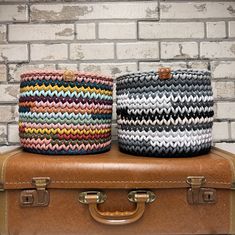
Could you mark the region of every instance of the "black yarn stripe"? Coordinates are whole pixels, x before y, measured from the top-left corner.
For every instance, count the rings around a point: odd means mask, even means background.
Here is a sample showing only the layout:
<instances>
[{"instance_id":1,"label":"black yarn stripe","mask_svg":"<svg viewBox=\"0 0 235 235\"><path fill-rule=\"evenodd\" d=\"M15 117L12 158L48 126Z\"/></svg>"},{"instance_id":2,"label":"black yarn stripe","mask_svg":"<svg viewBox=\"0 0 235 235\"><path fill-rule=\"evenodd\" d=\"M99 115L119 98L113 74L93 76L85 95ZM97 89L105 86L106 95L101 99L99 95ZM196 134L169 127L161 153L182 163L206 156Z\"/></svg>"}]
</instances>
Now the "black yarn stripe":
<instances>
[{"instance_id":1,"label":"black yarn stripe","mask_svg":"<svg viewBox=\"0 0 235 235\"><path fill-rule=\"evenodd\" d=\"M192 118L204 118L209 117L207 118L213 117L214 113L214 111L204 112L198 112L192 113L194 112L188 113L176 113L171 112L168 114L164 113L160 114L157 113L153 114L140 114L142 115L136 114L137 115L131 114L131 115L124 112L120 112L120 110L117 110L117 114L119 115L119 118L126 120L135 120L133 121L140 120L138 121L145 120L151 120L153 121L157 119L158 120L168 120L172 118L175 120L178 118L184 119L185 118L189 119Z\"/></svg>"}]
</instances>

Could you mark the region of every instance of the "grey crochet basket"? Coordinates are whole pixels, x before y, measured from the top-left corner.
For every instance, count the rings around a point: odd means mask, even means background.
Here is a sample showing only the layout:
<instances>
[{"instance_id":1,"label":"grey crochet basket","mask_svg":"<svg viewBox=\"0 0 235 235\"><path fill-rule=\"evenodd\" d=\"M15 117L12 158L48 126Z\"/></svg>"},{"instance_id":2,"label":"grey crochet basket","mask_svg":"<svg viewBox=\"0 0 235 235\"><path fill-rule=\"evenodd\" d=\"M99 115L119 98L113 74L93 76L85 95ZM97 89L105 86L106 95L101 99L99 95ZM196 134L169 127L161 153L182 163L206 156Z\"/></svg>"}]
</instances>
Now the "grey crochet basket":
<instances>
[{"instance_id":1,"label":"grey crochet basket","mask_svg":"<svg viewBox=\"0 0 235 235\"><path fill-rule=\"evenodd\" d=\"M213 113L213 96L210 78L210 72L206 70L201 71L189 69L172 71L168 68L163 68L157 72L140 72L127 74L117 78L117 110L118 138L119 146L122 151L140 155L163 157L185 157L202 154L208 152L211 147L212 137Z\"/></svg>"}]
</instances>

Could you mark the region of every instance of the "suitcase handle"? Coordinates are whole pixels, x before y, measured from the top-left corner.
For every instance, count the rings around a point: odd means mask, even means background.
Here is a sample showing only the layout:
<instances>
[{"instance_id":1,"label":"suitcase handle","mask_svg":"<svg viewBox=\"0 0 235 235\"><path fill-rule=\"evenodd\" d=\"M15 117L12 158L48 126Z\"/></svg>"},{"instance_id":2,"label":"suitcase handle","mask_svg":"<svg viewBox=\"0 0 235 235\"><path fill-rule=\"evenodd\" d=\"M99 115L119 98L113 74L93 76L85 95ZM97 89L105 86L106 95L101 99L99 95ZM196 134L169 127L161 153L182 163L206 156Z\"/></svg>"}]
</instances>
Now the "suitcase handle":
<instances>
[{"instance_id":1,"label":"suitcase handle","mask_svg":"<svg viewBox=\"0 0 235 235\"><path fill-rule=\"evenodd\" d=\"M118 225L129 224L134 222L138 220L143 216L145 209L145 205L146 203L150 203L154 201L156 197L154 193L151 191L137 190L135 191L131 191L128 195L129 202L130 201L136 203L136 207L134 211L128 211L104 212L100 211L98 207L98 204L102 203L106 200L107 196L103 192L97 191L82 192L79 196L79 201L84 204L88 204L89 208L89 211L94 220L103 224L114 225Z\"/></svg>"}]
</instances>

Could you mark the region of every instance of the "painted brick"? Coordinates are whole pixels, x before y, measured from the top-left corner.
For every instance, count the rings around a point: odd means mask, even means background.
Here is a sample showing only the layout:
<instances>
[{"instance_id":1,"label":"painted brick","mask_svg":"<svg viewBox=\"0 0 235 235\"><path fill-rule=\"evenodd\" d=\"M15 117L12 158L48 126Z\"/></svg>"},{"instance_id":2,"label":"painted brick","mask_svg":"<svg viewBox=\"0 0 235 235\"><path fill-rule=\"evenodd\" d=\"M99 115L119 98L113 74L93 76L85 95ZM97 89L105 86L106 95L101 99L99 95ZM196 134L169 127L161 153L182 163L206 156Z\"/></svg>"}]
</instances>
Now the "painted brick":
<instances>
[{"instance_id":1,"label":"painted brick","mask_svg":"<svg viewBox=\"0 0 235 235\"><path fill-rule=\"evenodd\" d=\"M20 146L18 145L14 145L10 146L6 145L2 145L1 147L0 145L0 154L3 154L10 151L15 150Z\"/></svg>"},{"instance_id":2,"label":"painted brick","mask_svg":"<svg viewBox=\"0 0 235 235\"><path fill-rule=\"evenodd\" d=\"M215 147L217 147L221 149L229 152L235 154L235 144L233 143L221 142L223 143L217 143L216 142Z\"/></svg>"},{"instance_id":3,"label":"painted brick","mask_svg":"<svg viewBox=\"0 0 235 235\"><path fill-rule=\"evenodd\" d=\"M235 15L235 3L234 1L220 2L209 2L203 1L199 2L191 1L186 1L182 2L161 2L160 9L160 13L161 19L188 19L193 18L191 19L210 18L233 18Z\"/></svg>"},{"instance_id":4,"label":"painted brick","mask_svg":"<svg viewBox=\"0 0 235 235\"><path fill-rule=\"evenodd\" d=\"M133 72L137 70L137 64L135 63L81 63L79 69L85 71L90 71L105 74L109 75L118 76L122 74L127 73Z\"/></svg>"},{"instance_id":5,"label":"painted brick","mask_svg":"<svg viewBox=\"0 0 235 235\"><path fill-rule=\"evenodd\" d=\"M144 72L149 71L158 71L159 68L164 67L170 67L172 69L186 69L187 67L187 66L186 62L140 62L139 65L139 70Z\"/></svg>"},{"instance_id":6,"label":"painted brick","mask_svg":"<svg viewBox=\"0 0 235 235\"><path fill-rule=\"evenodd\" d=\"M204 36L204 24L201 22L177 22L179 23L171 22L139 22L139 35L140 39L152 39L173 38L203 38Z\"/></svg>"},{"instance_id":7,"label":"painted brick","mask_svg":"<svg viewBox=\"0 0 235 235\"><path fill-rule=\"evenodd\" d=\"M94 39L96 38L96 30L95 23L79 23L77 24L76 25L77 39L81 40L85 40Z\"/></svg>"},{"instance_id":8,"label":"painted brick","mask_svg":"<svg viewBox=\"0 0 235 235\"><path fill-rule=\"evenodd\" d=\"M113 140L117 140L117 124L112 124L112 134Z\"/></svg>"},{"instance_id":9,"label":"painted brick","mask_svg":"<svg viewBox=\"0 0 235 235\"><path fill-rule=\"evenodd\" d=\"M19 143L20 139L19 141L19 136L18 125L16 124L9 124L8 127L8 142L13 143Z\"/></svg>"},{"instance_id":10,"label":"painted brick","mask_svg":"<svg viewBox=\"0 0 235 235\"><path fill-rule=\"evenodd\" d=\"M7 80L7 70L6 65L2 64L0 64L0 82L3 82Z\"/></svg>"},{"instance_id":11,"label":"painted brick","mask_svg":"<svg viewBox=\"0 0 235 235\"><path fill-rule=\"evenodd\" d=\"M200 53L201 58L234 58L235 56L235 42L231 42L226 41L222 42L201 42Z\"/></svg>"},{"instance_id":12,"label":"painted brick","mask_svg":"<svg viewBox=\"0 0 235 235\"><path fill-rule=\"evenodd\" d=\"M2 125L1 123L0 128L0 142L1 144L5 144L7 141L7 129L6 125Z\"/></svg>"},{"instance_id":13,"label":"painted brick","mask_svg":"<svg viewBox=\"0 0 235 235\"><path fill-rule=\"evenodd\" d=\"M53 70L55 69L55 65L53 64L9 64L9 76L8 74L9 81L14 82L18 82L20 81L20 77L21 73L28 71L43 70Z\"/></svg>"},{"instance_id":14,"label":"painted brick","mask_svg":"<svg viewBox=\"0 0 235 235\"><path fill-rule=\"evenodd\" d=\"M29 41L42 40L46 41L51 40L69 40L74 39L74 26L71 24L12 24L14 25L9 25L9 41Z\"/></svg>"},{"instance_id":15,"label":"painted brick","mask_svg":"<svg viewBox=\"0 0 235 235\"><path fill-rule=\"evenodd\" d=\"M65 44L32 44L30 48L31 48L31 60L41 60L45 61L58 60L65 60L68 58L67 45Z\"/></svg>"},{"instance_id":16,"label":"painted brick","mask_svg":"<svg viewBox=\"0 0 235 235\"><path fill-rule=\"evenodd\" d=\"M116 103L113 103L112 112L112 119L115 120L117 119L117 116L116 111L117 107Z\"/></svg>"},{"instance_id":17,"label":"painted brick","mask_svg":"<svg viewBox=\"0 0 235 235\"><path fill-rule=\"evenodd\" d=\"M235 21L231 21L230 23L229 21L229 37L235 37Z\"/></svg>"},{"instance_id":18,"label":"painted brick","mask_svg":"<svg viewBox=\"0 0 235 235\"><path fill-rule=\"evenodd\" d=\"M235 122L231 122L231 137L234 141L235 139Z\"/></svg>"},{"instance_id":19,"label":"painted brick","mask_svg":"<svg viewBox=\"0 0 235 235\"><path fill-rule=\"evenodd\" d=\"M2 44L4 45L0 45L0 61L27 61L28 59L28 49L26 44Z\"/></svg>"},{"instance_id":20,"label":"painted brick","mask_svg":"<svg viewBox=\"0 0 235 235\"><path fill-rule=\"evenodd\" d=\"M43 4L31 5L31 21L64 21L68 20L91 19L121 19L125 18L130 19L137 19L141 18L150 19L158 19L158 2L144 1L137 1L133 2L117 2L95 3L59 4L49 4L51 5Z\"/></svg>"},{"instance_id":21,"label":"painted brick","mask_svg":"<svg viewBox=\"0 0 235 235\"><path fill-rule=\"evenodd\" d=\"M112 43L74 43L70 45L70 58L74 60L92 60L99 59L97 60L104 59L113 59L114 57L114 44Z\"/></svg>"},{"instance_id":22,"label":"painted brick","mask_svg":"<svg viewBox=\"0 0 235 235\"><path fill-rule=\"evenodd\" d=\"M117 43L117 55L118 59L158 59L159 57L159 43L157 42L135 42L131 43Z\"/></svg>"},{"instance_id":23,"label":"painted brick","mask_svg":"<svg viewBox=\"0 0 235 235\"><path fill-rule=\"evenodd\" d=\"M14 2L15 4L16 0L1 0L1 2L6 2L7 3ZM30 1L28 0L17 0L17 2L21 2L26 3ZM32 1L34 0L30 0Z\"/></svg>"},{"instance_id":24,"label":"painted brick","mask_svg":"<svg viewBox=\"0 0 235 235\"><path fill-rule=\"evenodd\" d=\"M64 64L59 64L57 65L58 69L63 70L77 70L78 65L76 64L68 64L62 63Z\"/></svg>"},{"instance_id":25,"label":"painted brick","mask_svg":"<svg viewBox=\"0 0 235 235\"><path fill-rule=\"evenodd\" d=\"M235 61L212 61L211 64L211 69L213 78L234 78L235 80Z\"/></svg>"},{"instance_id":26,"label":"painted brick","mask_svg":"<svg viewBox=\"0 0 235 235\"><path fill-rule=\"evenodd\" d=\"M228 122L214 122L213 127L212 136L213 134L213 140L224 140L229 138L228 126Z\"/></svg>"},{"instance_id":27,"label":"painted brick","mask_svg":"<svg viewBox=\"0 0 235 235\"><path fill-rule=\"evenodd\" d=\"M23 4L19 4L15 5L11 4L13 5L0 5L0 22L27 22L28 20L28 9L27 5Z\"/></svg>"},{"instance_id":28,"label":"painted brick","mask_svg":"<svg viewBox=\"0 0 235 235\"><path fill-rule=\"evenodd\" d=\"M18 100L19 89L19 85L12 85L14 84L9 85L5 85L1 84L0 87L0 102L17 102Z\"/></svg>"},{"instance_id":29,"label":"painted brick","mask_svg":"<svg viewBox=\"0 0 235 235\"><path fill-rule=\"evenodd\" d=\"M16 106L8 105L0 105L0 122L9 122L18 121L18 106L14 105Z\"/></svg>"},{"instance_id":30,"label":"painted brick","mask_svg":"<svg viewBox=\"0 0 235 235\"><path fill-rule=\"evenodd\" d=\"M213 82L212 85L213 90L213 94L215 98L234 98L235 96L235 87L234 82Z\"/></svg>"},{"instance_id":31,"label":"painted brick","mask_svg":"<svg viewBox=\"0 0 235 235\"><path fill-rule=\"evenodd\" d=\"M222 22L208 22L206 23L207 35L208 38L225 38L226 36L226 26L224 21L220 21Z\"/></svg>"},{"instance_id":32,"label":"painted brick","mask_svg":"<svg viewBox=\"0 0 235 235\"><path fill-rule=\"evenodd\" d=\"M114 82L113 87L113 103L117 102L116 101L116 82Z\"/></svg>"},{"instance_id":33,"label":"painted brick","mask_svg":"<svg viewBox=\"0 0 235 235\"><path fill-rule=\"evenodd\" d=\"M164 59L177 59L194 58L198 58L198 44L195 42L162 42L161 45L161 58Z\"/></svg>"},{"instance_id":34,"label":"painted brick","mask_svg":"<svg viewBox=\"0 0 235 235\"><path fill-rule=\"evenodd\" d=\"M235 102L217 102L217 116L216 116L217 118L230 119L235 119Z\"/></svg>"},{"instance_id":35,"label":"painted brick","mask_svg":"<svg viewBox=\"0 0 235 235\"><path fill-rule=\"evenodd\" d=\"M4 24L0 25L0 43L2 43L6 42L6 25L2 25Z\"/></svg>"},{"instance_id":36,"label":"painted brick","mask_svg":"<svg viewBox=\"0 0 235 235\"><path fill-rule=\"evenodd\" d=\"M135 22L126 22L124 23L100 23L99 26L99 38L102 39L136 39L137 35L136 36L137 26Z\"/></svg>"},{"instance_id":37,"label":"painted brick","mask_svg":"<svg viewBox=\"0 0 235 235\"><path fill-rule=\"evenodd\" d=\"M202 69L208 69L209 65L209 61L189 61L188 64L188 68L197 69L201 70Z\"/></svg>"}]
</instances>

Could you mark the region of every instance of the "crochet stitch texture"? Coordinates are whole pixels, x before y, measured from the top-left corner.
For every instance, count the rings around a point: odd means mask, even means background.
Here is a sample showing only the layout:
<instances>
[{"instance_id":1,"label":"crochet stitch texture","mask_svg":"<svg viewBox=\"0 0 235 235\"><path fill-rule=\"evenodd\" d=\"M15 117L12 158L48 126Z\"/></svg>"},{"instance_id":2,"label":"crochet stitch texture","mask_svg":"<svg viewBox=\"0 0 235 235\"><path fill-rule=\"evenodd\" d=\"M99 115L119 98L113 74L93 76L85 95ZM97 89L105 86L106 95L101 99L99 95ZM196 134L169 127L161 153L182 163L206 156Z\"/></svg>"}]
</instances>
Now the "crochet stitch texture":
<instances>
[{"instance_id":1,"label":"crochet stitch texture","mask_svg":"<svg viewBox=\"0 0 235 235\"><path fill-rule=\"evenodd\" d=\"M117 78L117 112L118 134L119 147L122 151L134 154L141 155L163 157L185 157L197 155L210 151L212 139L213 111L213 97L210 76L210 72L206 70L202 71L189 69L184 70L177 70L171 71L171 78L164 80L160 78L158 72L142 72L127 74Z\"/></svg>"},{"instance_id":2,"label":"crochet stitch texture","mask_svg":"<svg viewBox=\"0 0 235 235\"><path fill-rule=\"evenodd\" d=\"M103 152L109 150L111 146L111 132L112 110L112 91L113 83L112 78L91 73L75 72L71 72L74 76L73 80L68 80L64 79L65 71L36 71L34 72L26 72L21 75L20 95L19 104L19 128L21 145L28 151L37 153L48 154L85 154Z\"/></svg>"}]
</instances>

